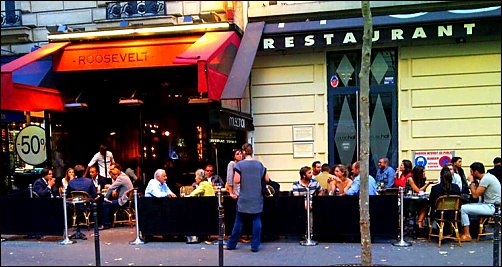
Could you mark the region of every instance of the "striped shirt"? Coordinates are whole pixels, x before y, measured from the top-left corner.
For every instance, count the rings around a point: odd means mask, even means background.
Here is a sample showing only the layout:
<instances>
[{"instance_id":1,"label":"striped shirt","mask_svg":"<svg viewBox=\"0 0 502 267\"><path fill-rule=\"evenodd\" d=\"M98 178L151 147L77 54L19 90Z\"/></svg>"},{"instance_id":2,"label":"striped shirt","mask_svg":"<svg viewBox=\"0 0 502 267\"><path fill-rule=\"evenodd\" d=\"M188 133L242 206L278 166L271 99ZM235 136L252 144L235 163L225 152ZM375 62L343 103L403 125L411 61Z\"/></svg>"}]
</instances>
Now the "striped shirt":
<instances>
[{"instance_id":1,"label":"striped shirt","mask_svg":"<svg viewBox=\"0 0 502 267\"><path fill-rule=\"evenodd\" d=\"M301 183L301 179L297 181L293 182L292 191L293 191L293 195L297 195L298 194L302 196L306 195L307 189L307 187ZM308 186L310 194L313 196L315 192L319 192L318 193L322 191L322 188L319 182L314 178L312 178Z\"/></svg>"}]
</instances>

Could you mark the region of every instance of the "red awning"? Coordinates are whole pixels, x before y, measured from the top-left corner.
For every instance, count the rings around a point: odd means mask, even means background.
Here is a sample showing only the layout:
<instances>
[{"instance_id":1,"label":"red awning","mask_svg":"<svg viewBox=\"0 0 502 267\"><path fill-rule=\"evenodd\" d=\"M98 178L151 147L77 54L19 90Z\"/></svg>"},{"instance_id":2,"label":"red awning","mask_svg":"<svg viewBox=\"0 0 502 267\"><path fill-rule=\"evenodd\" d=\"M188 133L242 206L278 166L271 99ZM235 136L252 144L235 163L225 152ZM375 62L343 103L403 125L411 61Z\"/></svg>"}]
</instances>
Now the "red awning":
<instances>
[{"instance_id":1,"label":"red awning","mask_svg":"<svg viewBox=\"0 0 502 267\"><path fill-rule=\"evenodd\" d=\"M13 72L29 64L52 54L58 51L71 43L67 42L64 42L62 43L51 43L26 55L6 64L1 67L1 110L7 110L30 111L40 111L44 110L63 111L64 107L59 91L54 89L38 87L12 82Z\"/></svg>"},{"instance_id":2,"label":"red awning","mask_svg":"<svg viewBox=\"0 0 502 267\"><path fill-rule=\"evenodd\" d=\"M33 52L2 66L1 73L2 80L1 84L2 94L1 108L7 110L16 110L31 111L46 110L63 111L64 107L60 94L57 90L14 83L11 78L14 71L28 64L54 53L53 58L53 71L76 71L110 69L157 67L163 67L177 65L197 65L198 89L199 93L207 93L210 99L219 101L224 88L240 43L240 38L234 31L226 32L208 32L202 35L161 38L149 38L133 40L70 44L71 42L51 43Z\"/></svg>"},{"instance_id":3,"label":"red awning","mask_svg":"<svg viewBox=\"0 0 502 267\"><path fill-rule=\"evenodd\" d=\"M240 37L234 32L207 32L185 51L177 56L174 63L179 64L198 64L198 91L201 93L207 92L210 99L219 101L227 80L236 54L240 43Z\"/></svg>"}]
</instances>

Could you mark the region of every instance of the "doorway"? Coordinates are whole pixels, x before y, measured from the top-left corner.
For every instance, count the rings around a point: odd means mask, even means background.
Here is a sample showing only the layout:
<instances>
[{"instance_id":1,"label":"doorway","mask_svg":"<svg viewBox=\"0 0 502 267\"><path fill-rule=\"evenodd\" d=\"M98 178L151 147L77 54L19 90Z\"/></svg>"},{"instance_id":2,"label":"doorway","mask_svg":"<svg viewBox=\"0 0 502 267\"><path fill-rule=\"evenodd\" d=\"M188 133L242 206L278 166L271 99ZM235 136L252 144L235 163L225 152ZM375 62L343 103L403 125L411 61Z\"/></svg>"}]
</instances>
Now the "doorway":
<instances>
[{"instance_id":1,"label":"doorway","mask_svg":"<svg viewBox=\"0 0 502 267\"><path fill-rule=\"evenodd\" d=\"M361 67L361 51L347 51L345 52L333 52L327 54L327 64L328 118L328 137L329 161L330 165L339 164L349 165L359 159L359 150L361 127L359 110L359 95L360 87L358 75ZM395 168L398 160L397 107L397 70L396 49L372 49L370 84L370 140L369 173L375 177L378 159L385 156L389 159L389 165Z\"/></svg>"}]
</instances>

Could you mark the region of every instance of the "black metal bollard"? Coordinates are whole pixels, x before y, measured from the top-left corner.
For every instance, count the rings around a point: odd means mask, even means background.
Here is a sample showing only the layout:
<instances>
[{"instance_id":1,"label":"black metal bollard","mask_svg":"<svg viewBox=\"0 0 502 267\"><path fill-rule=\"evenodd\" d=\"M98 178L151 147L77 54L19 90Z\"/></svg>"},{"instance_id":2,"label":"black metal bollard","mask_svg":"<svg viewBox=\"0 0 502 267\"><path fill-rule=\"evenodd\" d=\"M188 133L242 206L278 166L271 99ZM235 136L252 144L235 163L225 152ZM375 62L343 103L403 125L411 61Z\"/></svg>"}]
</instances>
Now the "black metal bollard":
<instances>
[{"instance_id":1,"label":"black metal bollard","mask_svg":"<svg viewBox=\"0 0 502 267\"><path fill-rule=\"evenodd\" d=\"M95 252L96 262L96 266L101 266L100 261L100 249L99 232L98 219L97 204L94 200L92 203L93 208L94 224L95 245Z\"/></svg>"},{"instance_id":2,"label":"black metal bollard","mask_svg":"<svg viewBox=\"0 0 502 267\"><path fill-rule=\"evenodd\" d=\"M218 203L219 223L219 234L218 239L219 259L219 266L223 266L223 249L224 231L225 227L224 222L224 214L223 201L223 197L221 191L221 186L218 186L217 189Z\"/></svg>"},{"instance_id":3,"label":"black metal bollard","mask_svg":"<svg viewBox=\"0 0 502 267\"><path fill-rule=\"evenodd\" d=\"M495 219L494 231L493 240L493 266L500 266L500 219L501 215L500 210L500 203L496 201L495 206L495 211L494 215Z\"/></svg>"}]
</instances>

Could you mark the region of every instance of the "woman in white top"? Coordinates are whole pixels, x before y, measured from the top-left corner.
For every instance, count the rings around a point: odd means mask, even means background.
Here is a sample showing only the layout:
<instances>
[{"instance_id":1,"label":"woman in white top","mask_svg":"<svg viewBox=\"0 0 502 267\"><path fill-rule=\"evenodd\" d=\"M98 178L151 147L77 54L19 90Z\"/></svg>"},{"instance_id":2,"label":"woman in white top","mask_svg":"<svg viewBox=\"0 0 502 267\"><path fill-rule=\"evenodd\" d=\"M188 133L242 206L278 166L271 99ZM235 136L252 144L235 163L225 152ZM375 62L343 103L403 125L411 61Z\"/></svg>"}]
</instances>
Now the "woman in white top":
<instances>
[{"instance_id":1,"label":"woman in white top","mask_svg":"<svg viewBox=\"0 0 502 267\"><path fill-rule=\"evenodd\" d=\"M66 174L65 177L62 178L62 188L60 188L60 193L61 193L64 187L64 190L66 190L68 185L71 180L75 178L74 169L70 167L66 170Z\"/></svg>"},{"instance_id":2,"label":"woman in white top","mask_svg":"<svg viewBox=\"0 0 502 267\"><path fill-rule=\"evenodd\" d=\"M234 149L232 153L233 153L233 161L230 161L227 166L226 188L232 198L235 199L238 197L240 189L240 185L238 184L234 184L234 172L235 164L243 159L243 155L241 149Z\"/></svg>"}]
</instances>

